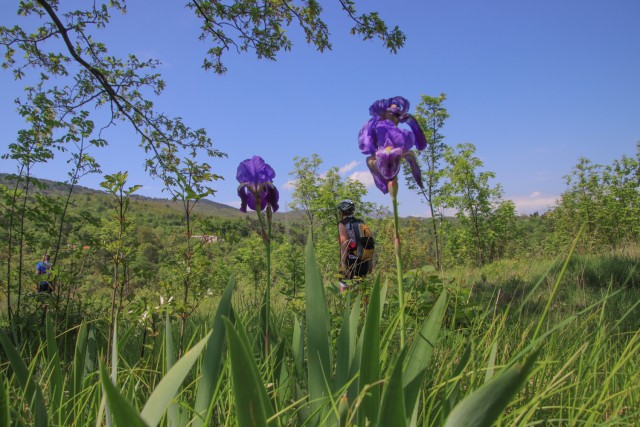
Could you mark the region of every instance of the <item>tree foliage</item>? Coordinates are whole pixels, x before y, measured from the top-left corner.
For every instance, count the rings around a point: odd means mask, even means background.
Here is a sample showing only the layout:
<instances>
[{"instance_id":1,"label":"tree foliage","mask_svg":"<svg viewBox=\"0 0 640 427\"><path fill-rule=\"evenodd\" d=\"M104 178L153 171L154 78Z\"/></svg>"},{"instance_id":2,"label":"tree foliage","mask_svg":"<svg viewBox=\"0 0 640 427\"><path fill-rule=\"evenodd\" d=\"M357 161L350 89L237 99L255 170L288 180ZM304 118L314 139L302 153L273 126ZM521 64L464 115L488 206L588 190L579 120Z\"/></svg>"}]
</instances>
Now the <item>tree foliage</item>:
<instances>
[{"instance_id":1,"label":"tree foliage","mask_svg":"<svg viewBox=\"0 0 640 427\"><path fill-rule=\"evenodd\" d=\"M322 159L316 153L309 158L305 157L294 157L295 164L294 169L290 174L293 178L294 189L289 207L302 213L306 219L307 225L315 236L315 229L320 228L324 231L337 231L336 225L339 220L337 205L341 199L349 199L353 201L359 215L366 216L372 213L376 208L375 204L363 200L367 193L366 187L359 181L340 177L339 168L334 166L325 172L321 172Z\"/></svg>"},{"instance_id":2,"label":"tree foliage","mask_svg":"<svg viewBox=\"0 0 640 427\"><path fill-rule=\"evenodd\" d=\"M193 0L187 3L201 21L200 39L211 44L203 64L204 69L210 69L219 74L226 72L227 68L222 61L223 54L232 49L238 52L253 51L258 58L275 60L278 52L292 50L293 43L287 31L288 27L297 24L303 31L307 43L312 45L321 52L332 49L329 29L322 16L323 8L319 1L315 0L291 1L293 0L260 2L255 0L236 0L227 5L215 0ZM354 21L350 33L359 35L365 40L379 38L389 50L394 53L405 44L405 35L396 27L389 29L387 25L376 12L359 14L353 0L338 0L339 7Z\"/></svg>"},{"instance_id":3,"label":"tree foliage","mask_svg":"<svg viewBox=\"0 0 640 427\"><path fill-rule=\"evenodd\" d=\"M586 238L582 243L584 250L594 251L604 248L614 250L632 242L637 242L640 234L640 143L637 143L635 157L625 155L615 161L610 165L593 164L589 159L581 158L570 173L565 178L567 189L561 196L558 205L551 214L556 226L556 237L559 244L565 244L577 231L584 224L586 228L585 233Z\"/></svg>"},{"instance_id":4,"label":"tree foliage","mask_svg":"<svg viewBox=\"0 0 640 427\"><path fill-rule=\"evenodd\" d=\"M496 244L507 237L499 233L510 230L509 224L515 216L515 210L513 204L501 204L502 194L502 189L500 185L492 186L490 182L495 176L493 172L481 170L485 164L475 155L476 149L474 144L458 144L455 148L447 147L444 156L447 165L445 169L446 182L442 188L441 196L445 207L454 211L457 219L457 227L448 226L447 245L449 254L456 260L464 262L470 262L481 265L492 260Z\"/></svg>"},{"instance_id":5,"label":"tree foliage","mask_svg":"<svg viewBox=\"0 0 640 427\"><path fill-rule=\"evenodd\" d=\"M183 255L185 266L183 306L187 306L191 280L201 280L191 274L191 262L201 263L201 258L190 242L194 227L192 214L197 203L215 192L212 183L220 179L208 162L226 155L216 149L204 128L194 128L178 116L171 116L158 109L155 102L165 89L165 83L158 71L161 62L155 59L143 60L132 54L121 57L112 54L107 41L102 40L114 14L127 14L127 0L113 0L71 4L57 0L27 0L16 3L15 25L0 26L0 45L3 50L1 65L16 80L25 84L23 96L15 100L17 110L25 120L26 128L19 131L15 142L8 143L9 151L3 156L16 160L19 169L13 194L3 188L3 220L8 226L7 243L2 249L6 254L6 283L9 302L14 278L18 279L18 299L22 294L23 256L33 252L29 228L41 223L51 231L59 223L55 247L56 256L61 247L96 246L85 243L99 241L99 234L82 232L75 236L63 232L72 228L64 224L70 196L79 178L86 173L100 173L99 156L88 155L87 148L102 148L110 144L103 136L104 129L123 124L134 130L147 157L144 167L152 177L160 179L173 198L182 202L186 229ZM227 70L221 58L230 50L241 52L252 51L259 58L275 60L278 53L292 48L293 43L287 31L290 27L302 28L307 42L322 52L331 48L329 29L324 20L323 8L317 0L273 1L238 0L226 3L206 0L186 1L186 6L193 11L195 24L200 26L200 39L210 47L202 67L219 74ZM31 178L34 166L67 152L72 166L66 202L33 204L38 196L29 197L30 185L37 185L37 180ZM336 5L354 22L350 31L366 40L377 38L393 53L402 46L406 37L397 27L390 29L376 12L359 13L353 0L337 0ZM163 251L146 243L140 250L128 249L126 260L115 267L134 266L149 279L151 275L144 271L151 259L164 261ZM336 192L335 181L323 190L324 198ZM126 283L137 280L127 267ZM48 214L49 221L36 221L36 217ZM18 253L17 271L11 260ZM114 281L114 290L123 282L119 278ZM121 259L123 251L118 248L116 258ZM99 214L105 209L104 205L96 207ZM111 246L104 252L113 253Z\"/></svg>"},{"instance_id":6,"label":"tree foliage","mask_svg":"<svg viewBox=\"0 0 640 427\"><path fill-rule=\"evenodd\" d=\"M421 101L417 107L414 116L425 133L427 144L426 150L417 151L417 160L422 172L422 181L425 188L420 188L412 176L410 168L405 162L403 170L407 186L411 189L418 192L423 198L422 200L428 205L433 233L434 245L434 255L436 266L441 267L440 250L440 240L438 223L442 221L444 216L443 206L443 200L441 196L443 179L445 171L441 166L447 145L443 142L445 136L440 133L449 115L446 109L443 105L447 96L443 93L436 97L421 95Z\"/></svg>"}]
</instances>

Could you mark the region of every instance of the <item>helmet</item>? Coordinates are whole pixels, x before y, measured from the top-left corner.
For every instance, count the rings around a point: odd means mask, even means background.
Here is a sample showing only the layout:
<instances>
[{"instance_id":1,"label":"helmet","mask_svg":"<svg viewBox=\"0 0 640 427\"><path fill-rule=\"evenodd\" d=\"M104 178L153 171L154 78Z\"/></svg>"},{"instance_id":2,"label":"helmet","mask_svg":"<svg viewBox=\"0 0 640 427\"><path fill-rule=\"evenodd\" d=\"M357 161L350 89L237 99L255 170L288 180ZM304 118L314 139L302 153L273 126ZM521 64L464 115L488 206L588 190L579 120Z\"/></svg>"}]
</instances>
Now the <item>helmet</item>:
<instances>
[{"instance_id":1,"label":"helmet","mask_svg":"<svg viewBox=\"0 0 640 427\"><path fill-rule=\"evenodd\" d=\"M355 204L350 200L349 199L345 199L340 202L337 207L340 212L347 214L351 214L354 212L355 208Z\"/></svg>"}]
</instances>

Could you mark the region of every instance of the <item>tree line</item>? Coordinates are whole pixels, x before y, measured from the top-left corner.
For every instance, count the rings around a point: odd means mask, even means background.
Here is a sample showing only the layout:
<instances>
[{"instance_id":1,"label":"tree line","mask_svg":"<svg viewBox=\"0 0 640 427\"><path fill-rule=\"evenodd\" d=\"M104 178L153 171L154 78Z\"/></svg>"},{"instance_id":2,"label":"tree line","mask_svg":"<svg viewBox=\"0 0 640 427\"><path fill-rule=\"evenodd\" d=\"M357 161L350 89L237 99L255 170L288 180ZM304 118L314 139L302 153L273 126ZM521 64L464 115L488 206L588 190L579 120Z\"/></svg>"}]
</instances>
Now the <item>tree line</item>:
<instances>
[{"instance_id":1,"label":"tree line","mask_svg":"<svg viewBox=\"0 0 640 427\"><path fill-rule=\"evenodd\" d=\"M161 94L166 84L157 72L158 61L110 56L107 44L94 40L94 30L108 26L111 12L126 12L126 1L94 4L76 10L56 1L37 0L18 4L18 17L30 17L38 30L29 33L24 26L0 27L0 45L4 50L2 65L16 80L31 79L15 106L26 123L2 155L17 167L12 181L0 187L2 217L2 287L10 316L19 315L23 297L33 283L33 262L45 250L53 255L53 280L61 284L57 298L71 301L76 289L96 293L105 288L113 309L122 307L130 296L149 288L167 295L181 295L174 299L180 318L187 318L210 289L219 289L230 273L242 271L248 288L258 287L265 269L256 258L255 224L250 218L222 219L201 214L197 208L216 191L213 184L220 178L207 161L226 156L216 149L205 131L158 111L148 93ZM422 95L415 116L428 140L427 148L417 154L424 188L417 187L406 169L407 186L424 200L430 218L401 220L407 267L432 264L441 269L462 265L483 265L506 257L547 256L561 252L583 224L587 225L581 250L615 250L638 243L638 157L624 156L610 165L596 165L583 158L567 177L567 189L554 209L541 215L517 216L514 204L505 198L493 172L485 170L473 144L447 145L445 136L446 94L435 96ZM387 211L366 201L367 189L360 183L340 177L336 166L322 171L321 157L297 158L291 175L296 184L291 208L301 214L300 220L277 221L274 233L274 283L282 282L286 294L296 295L301 283L301 244L311 229L322 271L329 278L336 268L336 202L343 198L353 199L377 235L377 271L384 272L394 266L392 228ZM210 47L202 66L219 74L226 70L222 56L231 47L253 51L260 57L275 59L277 52L291 48L291 41L281 29L296 15L309 43L321 50L330 49L329 35L316 2L304 2L292 9L289 3L264 9L250 1L235 1L229 7L201 1L188 3ZM146 169L180 207L179 212L141 212L131 200L140 187L129 181L126 171L105 176L101 186L108 196L82 206L83 195L75 196L77 184L87 174L102 174L98 158L91 154L108 146L99 129L121 122L135 129L147 158ZM339 2L354 24L351 30L365 39L378 38L393 53L404 44L404 36L397 27L389 29L376 13L357 14L354 2ZM64 188L54 197L42 192L44 184L35 177L39 168L63 155L70 166ZM220 234L225 241L209 245L195 236ZM95 123L104 118L95 112L107 110L107 123Z\"/></svg>"},{"instance_id":2,"label":"tree line","mask_svg":"<svg viewBox=\"0 0 640 427\"><path fill-rule=\"evenodd\" d=\"M23 152L10 145L11 157L17 160L19 173L9 176L0 187L1 204L3 289L10 313L19 317L23 294L29 293L34 282L32 265L44 251L53 254L55 281L61 285L59 298L73 299L77 295L100 295L111 302L112 316L138 293L175 295L176 312L186 319L206 296L223 288L228 276L235 273L242 285L259 295L265 270L262 259L254 255L261 250L257 224L251 217L208 215L206 209L194 210L196 204L210 193L174 195L172 203L143 203L133 197L140 186L129 184L126 172L106 176L101 186L104 193L74 192L82 169L73 169L67 182L51 189L32 175L33 165L22 158L46 160L36 148ZM429 264L445 269L457 266L478 266L506 258L549 257L561 253L582 227L586 228L578 250L586 252L613 251L637 245L640 228L639 164L640 143L635 157L623 156L609 165L597 165L582 157L565 178L567 186L554 208L541 214L518 216L513 202L504 199L501 185L493 184L495 173L485 170L473 144L447 145L442 133L448 113L444 106L446 96L424 96L415 113L429 140L428 149L418 154L425 186L424 190L407 178L407 187L421 197L432 216L425 218L402 218L400 231L407 249L404 262L409 269ZM296 157L291 176L295 186L288 214L276 214L273 243L274 253L273 284L280 285L284 298L295 299L303 285L302 250L307 230L311 230L323 274L331 279L337 264L337 217L336 201L347 198L357 203L360 215L372 226L377 240L376 267L381 272L389 271L395 263L392 254L393 236L391 219L386 208L366 201L367 189L361 182L340 176L337 166L324 170L322 159L316 154L309 157ZM204 240L201 236L216 236L216 243Z\"/></svg>"}]
</instances>

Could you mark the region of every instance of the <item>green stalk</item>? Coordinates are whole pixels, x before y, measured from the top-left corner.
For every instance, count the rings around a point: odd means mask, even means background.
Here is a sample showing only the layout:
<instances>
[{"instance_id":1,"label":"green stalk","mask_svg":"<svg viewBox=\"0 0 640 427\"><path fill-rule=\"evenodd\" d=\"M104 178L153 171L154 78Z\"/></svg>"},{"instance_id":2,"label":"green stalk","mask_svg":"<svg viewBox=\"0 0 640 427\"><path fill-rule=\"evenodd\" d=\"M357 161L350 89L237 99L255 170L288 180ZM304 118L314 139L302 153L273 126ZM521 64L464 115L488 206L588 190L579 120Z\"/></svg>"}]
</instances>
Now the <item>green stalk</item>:
<instances>
[{"instance_id":1,"label":"green stalk","mask_svg":"<svg viewBox=\"0 0 640 427\"><path fill-rule=\"evenodd\" d=\"M271 276L271 244L272 216L272 209L270 205L267 205L266 210L266 225L260 209L260 200L257 203L257 213L261 228L263 241L265 246L266 258L266 285L264 305L265 312L264 319L265 319L264 332L265 358L268 357L269 351L269 334L270 312L270 298Z\"/></svg>"},{"instance_id":2,"label":"green stalk","mask_svg":"<svg viewBox=\"0 0 640 427\"><path fill-rule=\"evenodd\" d=\"M406 335L404 310L405 306L404 296L403 275L401 256L401 245L399 233L398 205L397 202L397 193L398 189L397 180L389 181L389 190L392 200L394 219L394 242L397 272L398 294L399 315L400 323L400 349L404 348Z\"/></svg>"},{"instance_id":3,"label":"green stalk","mask_svg":"<svg viewBox=\"0 0 640 427\"><path fill-rule=\"evenodd\" d=\"M265 302L265 354L268 358L269 352L269 336L270 314L270 298L271 276L271 240L272 218L271 205L267 206L267 236L265 241L266 257L266 268L267 272L266 279Z\"/></svg>"}]
</instances>

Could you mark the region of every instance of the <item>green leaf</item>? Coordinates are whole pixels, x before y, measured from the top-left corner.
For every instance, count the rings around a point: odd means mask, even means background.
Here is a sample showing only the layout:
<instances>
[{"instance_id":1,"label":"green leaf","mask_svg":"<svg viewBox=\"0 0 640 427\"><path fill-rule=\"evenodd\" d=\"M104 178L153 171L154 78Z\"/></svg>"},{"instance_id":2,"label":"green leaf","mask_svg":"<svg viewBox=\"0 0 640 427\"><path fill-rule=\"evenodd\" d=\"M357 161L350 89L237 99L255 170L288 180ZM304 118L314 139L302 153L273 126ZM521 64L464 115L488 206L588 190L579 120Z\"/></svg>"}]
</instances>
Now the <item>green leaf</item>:
<instances>
[{"instance_id":1,"label":"green leaf","mask_svg":"<svg viewBox=\"0 0 640 427\"><path fill-rule=\"evenodd\" d=\"M348 295L344 308L343 317L340 333L337 340L336 361L336 372L333 390L336 391L342 388L349 380L350 367L354 356L357 336L357 325L358 317L355 318L355 328L351 321L352 314L350 302L350 295ZM359 298L356 303L359 308Z\"/></svg>"},{"instance_id":2,"label":"green leaf","mask_svg":"<svg viewBox=\"0 0 640 427\"><path fill-rule=\"evenodd\" d=\"M322 407L324 399L328 396L327 384L331 382L327 376L332 373L330 345L329 314L324 290L319 269L316 262L312 237L309 233L306 248L305 270L306 302L306 323L308 358L307 362L308 376L308 384L311 413L315 413Z\"/></svg>"},{"instance_id":3,"label":"green leaf","mask_svg":"<svg viewBox=\"0 0 640 427\"><path fill-rule=\"evenodd\" d=\"M9 397L9 392L5 383L4 377L0 379L0 425L11 426L11 415Z\"/></svg>"},{"instance_id":4,"label":"green leaf","mask_svg":"<svg viewBox=\"0 0 640 427\"><path fill-rule=\"evenodd\" d=\"M497 346L498 344L496 340L493 344L489 358L487 371L486 372L485 379L485 383L489 382L493 377L495 368L495 362L497 351Z\"/></svg>"},{"instance_id":5,"label":"green leaf","mask_svg":"<svg viewBox=\"0 0 640 427\"><path fill-rule=\"evenodd\" d=\"M384 306L386 302L387 293L388 289L388 284L386 281L385 283L381 285L380 296L380 318L382 319L384 308ZM380 280L379 275L376 279L376 280Z\"/></svg>"},{"instance_id":6,"label":"green leaf","mask_svg":"<svg viewBox=\"0 0 640 427\"><path fill-rule=\"evenodd\" d=\"M87 329L88 329L87 345L84 360L83 377L85 377L89 374L94 372L97 368L97 343L95 333L95 327L90 323Z\"/></svg>"},{"instance_id":7,"label":"green leaf","mask_svg":"<svg viewBox=\"0 0 640 427\"><path fill-rule=\"evenodd\" d=\"M165 336L164 334L165 341L164 345L165 353L164 351L165 365L165 372L168 372L175 363L175 351L173 338L172 329L170 318L168 310L165 313Z\"/></svg>"},{"instance_id":8,"label":"green leaf","mask_svg":"<svg viewBox=\"0 0 640 427\"><path fill-rule=\"evenodd\" d=\"M111 380L105 366L101 363L100 371L101 381L111 413L112 419L116 426L129 427L148 427L138 413L118 390Z\"/></svg>"},{"instance_id":9,"label":"green leaf","mask_svg":"<svg viewBox=\"0 0 640 427\"><path fill-rule=\"evenodd\" d=\"M113 384L117 383L118 352L118 311L114 318L111 354L111 380ZM102 397L101 408L98 419L101 419L102 412L102 408L105 407L106 417L106 421L107 427L111 427L113 423L113 418L111 412L111 407L107 403L107 398L106 394Z\"/></svg>"},{"instance_id":10,"label":"green leaf","mask_svg":"<svg viewBox=\"0 0 640 427\"><path fill-rule=\"evenodd\" d=\"M208 334L178 360L162 379L149 398L140 414L142 419L150 426L156 426L160 421L167 407L174 397L194 364L202 352L210 337L212 332Z\"/></svg>"},{"instance_id":11,"label":"green leaf","mask_svg":"<svg viewBox=\"0 0 640 427\"><path fill-rule=\"evenodd\" d=\"M117 376L118 356L119 358L118 351L118 324L117 320L118 316L117 312L114 319L113 330L113 337L111 353L111 379L115 385L117 381Z\"/></svg>"},{"instance_id":12,"label":"green leaf","mask_svg":"<svg viewBox=\"0 0 640 427\"><path fill-rule=\"evenodd\" d=\"M231 308L231 299L235 285L235 281L232 277L228 283L224 293L217 308L213 324L212 333L203 354L200 377L198 382L198 386L194 410L195 417L193 418L192 425L198 427L207 422L207 414L210 408L214 403L213 399L216 386L220 378L221 364L223 354L225 335L225 328L221 317L229 317Z\"/></svg>"},{"instance_id":13,"label":"green leaf","mask_svg":"<svg viewBox=\"0 0 640 427\"><path fill-rule=\"evenodd\" d=\"M404 398L404 388L402 382L402 374L404 361L407 353L406 346L400 353L395 363L391 374L384 387L378 420L378 425L382 427L387 426L397 426L404 420L408 418L404 412L405 405Z\"/></svg>"},{"instance_id":14,"label":"green leaf","mask_svg":"<svg viewBox=\"0 0 640 427\"><path fill-rule=\"evenodd\" d=\"M35 427L43 426L44 427L49 426L48 415L42 391L39 385L34 381L28 368L11 342L4 332L0 330L0 342L2 345L16 377L22 389L35 420Z\"/></svg>"},{"instance_id":15,"label":"green leaf","mask_svg":"<svg viewBox=\"0 0 640 427\"><path fill-rule=\"evenodd\" d=\"M60 359L59 355L53 327L49 313L47 312L45 321L46 335L47 360L51 368L51 374L49 380L50 392L51 408L60 409L62 402L62 394L64 390L63 378Z\"/></svg>"},{"instance_id":16,"label":"green leaf","mask_svg":"<svg viewBox=\"0 0 640 427\"><path fill-rule=\"evenodd\" d=\"M240 332L235 330L228 318L223 318L224 320L229 347L232 383L234 394L237 417L237 425L241 427L248 426L262 426L267 425L267 421L274 413L268 397L254 357L246 340ZM238 329L243 329L242 324L238 321Z\"/></svg>"},{"instance_id":17,"label":"green leaf","mask_svg":"<svg viewBox=\"0 0 640 427\"><path fill-rule=\"evenodd\" d=\"M373 385L380 380L380 281L378 276L374 285L369 302L364 330L363 347L360 366L360 375L358 380L360 395L364 388L368 388L367 392L360 407L359 416L360 425L375 424L380 410L380 385Z\"/></svg>"},{"instance_id":18,"label":"green leaf","mask_svg":"<svg viewBox=\"0 0 640 427\"><path fill-rule=\"evenodd\" d=\"M304 353L304 337L301 330L300 323L297 317L294 314L294 326L292 342L292 356L294 360L296 372L299 376L303 377Z\"/></svg>"},{"instance_id":19,"label":"green leaf","mask_svg":"<svg viewBox=\"0 0 640 427\"><path fill-rule=\"evenodd\" d=\"M403 380L405 395L405 415L413 414L418 398L422 381L430 360L437 339L440 332L448 301L447 291L444 289L436 302L411 347L407 356L407 363Z\"/></svg>"},{"instance_id":20,"label":"green leaf","mask_svg":"<svg viewBox=\"0 0 640 427\"><path fill-rule=\"evenodd\" d=\"M357 339L355 350L351 366L350 367L350 378L354 378L359 375L362 355L363 350L364 334L363 330L359 335ZM348 396L351 396L352 399L358 396L359 389L358 387L359 381L352 381L348 389ZM359 309L361 300L359 295L358 297L357 303L352 310L352 318L356 323L356 328L360 315ZM356 305L358 309L356 312Z\"/></svg>"},{"instance_id":21,"label":"green leaf","mask_svg":"<svg viewBox=\"0 0 640 427\"><path fill-rule=\"evenodd\" d=\"M451 408L455 405L458 400L458 396L460 388L460 380L458 380L448 388L447 397L442 403L443 411L442 421L450 412ZM471 359L472 349L471 345L467 345L466 349L455 368L450 377L453 378L458 378L466 367Z\"/></svg>"},{"instance_id":22,"label":"green leaf","mask_svg":"<svg viewBox=\"0 0 640 427\"><path fill-rule=\"evenodd\" d=\"M67 420L67 424L70 424L72 420L79 422L83 409L79 403L80 395L82 388L82 383L85 376L85 367L87 348L87 339L88 335L87 330L87 324L83 322L80 326L78 332L76 339L72 371L71 388L70 392L71 396L71 404L73 407L72 411L66 414Z\"/></svg>"},{"instance_id":23,"label":"green leaf","mask_svg":"<svg viewBox=\"0 0 640 427\"><path fill-rule=\"evenodd\" d=\"M529 356L523 364L513 365L500 375L473 392L455 407L447 419L445 427L477 427L490 426L499 417L510 401L517 393L531 372L540 349Z\"/></svg>"},{"instance_id":24,"label":"green leaf","mask_svg":"<svg viewBox=\"0 0 640 427\"><path fill-rule=\"evenodd\" d=\"M85 354L87 350L87 324L83 322L80 326L78 332L76 339L73 364L71 392L74 398L78 395L82 387L82 381L84 376L85 360Z\"/></svg>"},{"instance_id":25,"label":"green leaf","mask_svg":"<svg viewBox=\"0 0 640 427\"><path fill-rule=\"evenodd\" d=\"M169 372L175 363L175 353L172 328L168 309L165 314L165 355L165 373ZM180 408L175 404L171 404L167 412L167 424L173 426L178 426L180 418Z\"/></svg>"}]
</instances>

